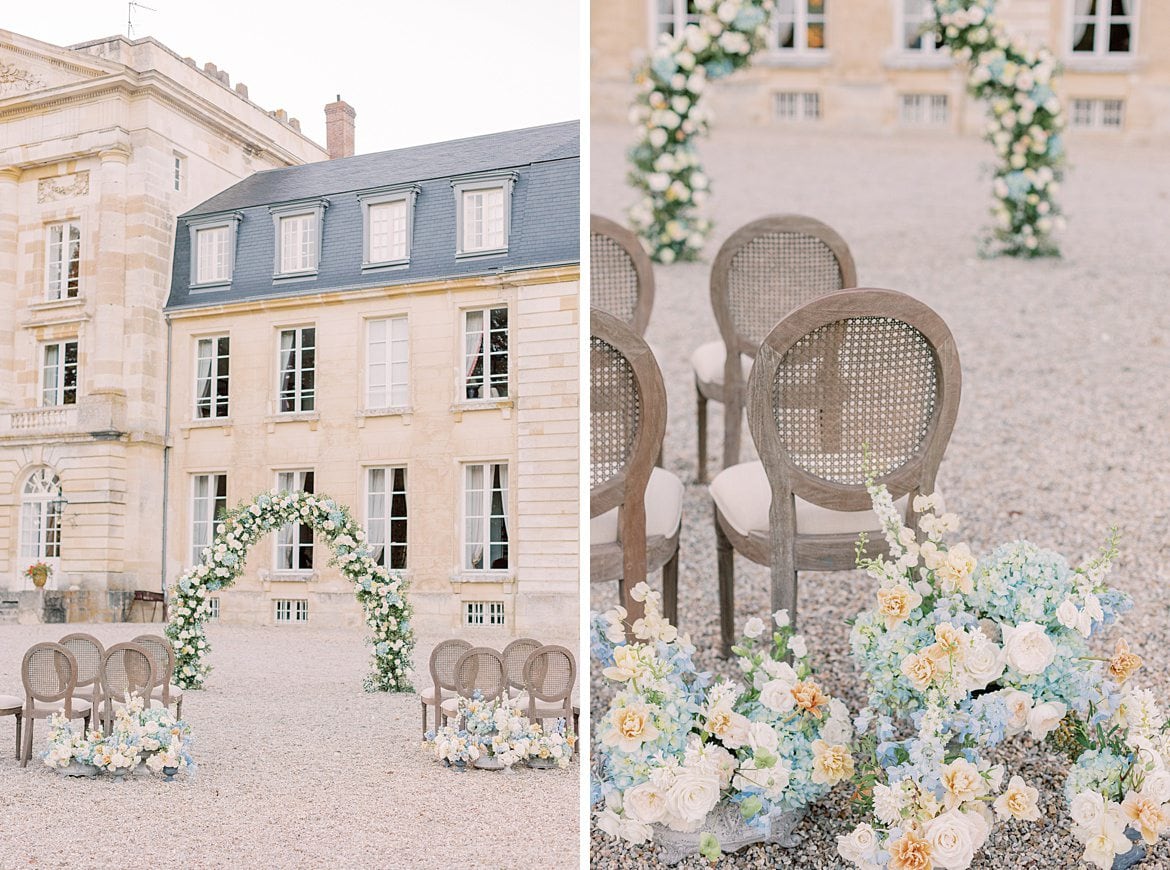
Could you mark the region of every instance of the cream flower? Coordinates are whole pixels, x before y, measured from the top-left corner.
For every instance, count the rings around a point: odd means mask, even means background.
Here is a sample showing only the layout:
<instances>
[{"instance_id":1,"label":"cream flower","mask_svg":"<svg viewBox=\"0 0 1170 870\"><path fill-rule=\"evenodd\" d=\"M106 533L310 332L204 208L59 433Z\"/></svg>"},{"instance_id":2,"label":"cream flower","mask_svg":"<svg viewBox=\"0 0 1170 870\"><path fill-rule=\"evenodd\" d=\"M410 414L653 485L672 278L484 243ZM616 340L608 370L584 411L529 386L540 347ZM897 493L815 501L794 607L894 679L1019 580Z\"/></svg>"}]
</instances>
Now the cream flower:
<instances>
[{"instance_id":1,"label":"cream flower","mask_svg":"<svg viewBox=\"0 0 1170 870\"><path fill-rule=\"evenodd\" d=\"M1001 690L999 694L1006 706L1008 714L1007 726L1006 730L1008 736L1013 736L1023 732L1028 726L1028 716L1032 709L1034 701L1031 695L1022 691L1012 688Z\"/></svg>"},{"instance_id":2,"label":"cream flower","mask_svg":"<svg viewBox=\"0 0 1170 870\"><path fill-rule=\"evenodd\" d=\"M962 660L962 669L964 676L964 688L969 691L983 689L1002 675L1005 668L1001 649L986 637L982 631L975 631L970 635Z\"/></svg>"},{"instance_id":3,"label":"cream flower","mask_svg":"<svg viewBox=\"0 0 1170 870\"><path fill-rule=\"evenodd\" d=\"M958 758L942 768L941 775L941 782L945 790L944 797L944 804L949 811L967 801L974 800L986 794L988 789L987 784L977 767L964 758Z\"/></svg>"},{"instance_id":4,"label":"cream flower","mask_svg":"<svg viewBox=\"0 0 1170 870\"><path fill-rule=\"evenodd\" d=\"M824 712L822 708L828 704L829 700L816 683L810 680L798 682L791 688L791 694L797 707L817 719L823 718Z\"/></svg>"},{"instance_id":5,"label":"cream flower","mask_svg":"<svg viewBox=\"0 0 1170 870\"><path fill-rule=\"evenodd\" d=\"M1028 730L1033 739L1038 741L1043 739L1057 727L1067 711L1066 705L1060 702L1044 702L1035 706L1028 714Z\"/></svg>"},{"instance_id":6,"label":"cream flower","mask_svg":"<svg viewBox=\"0 0 1170 870\"><path fill-rule=\"evenodd\" d=\"M888 588L879 589L877 593L879 613L884 617L887 630L891 630L899 623L905 620L913 610L921 604L922 596L904 583Z\"/></svg>"},{"instance_id":7,"label":"cream flower","mask_svg":"<svg viewBox=\"0 0 1170 870\"><path fill-rule=\"evenodd\" d=\"M1101 794L1091 791L1084 791L1077 794L1070 803L1070 815L1077 827L1088 828L1095 826L1105 814L1105 801Z\"/></svg>"},{"instance_id":8,"label":"cream flower","mask_svg":"<svg viewBox=\"0 0 1170 870\"><path fill-rule=\"evenodd\" d=\"M752 722L748 729L747 743L755 755L762 752L771 754L777 751L779 743L779 736L771 725L765 722Z\"/></svg>"},{"instance_id":9,"label":"cream flower","mask_svg":"<svg viewBox=\"0 0 1170 870\"><path fill-rule=\"evenodd\" d=\"M747 638L753 639L758 637L764 632L765 626L764 622L757 617L752 617L747 620L744 629L744 633Z\"/></svg>"},{"instance_id":10,"label":"cream flower","mask_svg":"<svg viewBox=\"0 0 1170 870\"><path fill-rule=\"evenodd\" d=\"M626 813L637 821L646 824L652 824L662 821L667 811L666 795L652 782L647 781L627 790L623 795L623 804Z\"/></svg>"},{"instance_id":11,"label":"cream flower","mask_svg":"<svg viewBox=\"0 0 1170 870\"><path fill-rule=\"evenodd\" d=\"M945 591L958 591L969 595L973 590L973 583L972 579L976 565L976 561L966 544L958 544L947 551L945 561L936 568L936 573Z\"/></svg>"},{"instance_id":12,"label":"cream flower","mask_svg":"<svg viewBox=\"0 0 1170 870\"><path fill-rule=\"evenodd\" d=\"M921 654L910 654L903 661L901 665L901 671L911 682L915 689L922 692L940 675L935 660L925 653Z\"/></svg>"},{"instance_id":13,"label":"cream flower","mask_svg":"<svg viewBox=\"0 0 1170 870\"><path fill-rule=\"evenodd\" d=\"M1056 648L1042 626L1034 622L1028 621L1014 627L1006 624L1002 625L1005 662L1022 674L1033 675L1042 673L1055 660Z\"/></svg>"},{"instance_id":14,"label":"cream flower","mask_svg":"<svg viewBox=\"0 0 1170 870\"><path fill-rule=\"evenodd\" d=\"M1123 639L1118 639L1114 654L1109 661L1108 672L1119 684L1123 683L1138 670L1142 667L1143 661L1140 656L1130 653L1127 642Z\"/></svg>"},{"instance_id":15,"label":"cream flower","mask_svg":"<svg viewBox=\"0 0 1170 870\"><path fill-rule=\"evenodd\" d=\"M1042 817L1037 803L1039 794L1038 789L1027 785L1021 777L1017 775L1012 777L1007 788L994 803L995 811L1002 821L1010 818L1027 821L1036 821Z\"/></svg>"},{"instance_id":16,"label":"cream flower","mask_svg":"<svg viewBox=\"0 0 1170 870\"><path fill-rule=\"evenodd\" d=\"M1170 816L1167 812L1167 807L1140 792L1130 792L1122 803L1121 808L1123 817L1133 829L1140 833L1144 842L1149 845L1155 844L1170 825Z\"/></svg>"},{"instance_id":17,"label":"cream flower","mask_svg":"<svg viewBox=\"0 0 1170 870\"><path fill-rule=\"evenodd\" d=\"M965 870L973 859L976 848L974 834L971 823L966 815L955 810L950 810L927 822L924 828L924 837L930 847L930 856L934 866L943 870Z\"/></svg>"},{"instance_id":18,"label":"cream flower","mask_svg":"<svg viewBox=\"0 0 1170 870\"><path fill-rule=\"evenodd\" d=\"M719 706L710 712L707 719L706 729L719 739L728 749L735 750L747 744L750 722L747 717L735 712L728 706Z\"/></svg>"},{"instance_id":19,"label":"cream flower","mask_svg":"<svg viewBox=\"0 0 1170 870\"><path fill-rule=\"evenodd\" d=\"M603 730L602 741L605 745L614 747L623 752L630 753L637 751L643 742L657 739L658 731L652 722L649 707L640 703L633 703L613 709L609 715L609 720Z\"/></svg>"},{"instance_id":20,"label":"cream flower","mask_svg":"<svg viewBox=\"0 0 1170 870\"><path fill-rule=\"evenodd\" d=\"M837 846L838 854L847 861L857 864L869 863L873 861L879 845L878 837L871 825L863 822L847 835L837 835Z\"/></svg>"},{"instance_id":21,"label":"cream flower","mask_svg":"<svg viewBox=\"0 0 1170 870\"><path fill-rule=\"evenodd\" d=\"M717 776L691 769L682 769L666 796L667 813L675 820L681 821L684 826L694 826L691 830L697 829L718 802L720 794L719 780Z\"/></svg>"},{"instance_id":22,"label":"cream flower","mask_svg":"<svg viewBox=\"0 0 1170 870\"><path fill-rule=\"evenodd\" d=\"M647 672L647 664L642 657L642 649L632 645L622 645L614 649L614 665L604 669L603 674L606 678L621 682L625 682L638 679Z\"/></svg>"},{"instance_id":23,"label":"cream flower","mask_svg":"<svg viewBox=\"0 0 1170 870\"><path fill-rule=\"evenodd\" d=\"M1132 845L1125 833L1125 823L1120 815L1120 811L1116 804L1110 804L1092 826L1084 829L1079 829L1073 832L1085 845L1083 860L1106 870L1112 867L1115 856L1129 851Z\"/></svg>"},{"instance_id":24,"label":"cream flower","mask_svg":"<svg viewBox=\"0 0 1170 870\"><path fill-rule=\"evenodd\" d=\"M932 870L933 866L931 844L909 830L900 838L889 844L890 859L888 865L889 870Z\"/></svg>"},{"instance_id":25,"label":"cream flower","mask_svg":"<svg viewBox=\"0 0 1170 870\"><path fill-rule=\"evenodd\" d=\"M831 745L822 740L817 739L811 746L814 754L812 782L832 786L845 779L852 777L854 770L854 762L847 746L842 744Z\"/></svg>"},{"instance_id":26,"label":"cream flower","mask_svg":"<svg viewBox=\"0 0 1170 870\"><path fill-rule=\"evenodd\" d=\"M779 713L785 713L792 710L795 705L795 700L792 694L793 683L783 679L773 679L764 684L760 692L760 703L769 710Z\"/></svg>"},{"instance_id":27,"label":"cream flower","mask_svg":"<svg viewBox=\"0 0 1170 870\"><path fill-rule=\"evenodd\" d=\"M875 815L880 821L888 826L898 825L902 820L902 812L906 804L905 794L900 787L892 787L879 783L874 786L873 802Z\"/></svg>"}]
</instances>

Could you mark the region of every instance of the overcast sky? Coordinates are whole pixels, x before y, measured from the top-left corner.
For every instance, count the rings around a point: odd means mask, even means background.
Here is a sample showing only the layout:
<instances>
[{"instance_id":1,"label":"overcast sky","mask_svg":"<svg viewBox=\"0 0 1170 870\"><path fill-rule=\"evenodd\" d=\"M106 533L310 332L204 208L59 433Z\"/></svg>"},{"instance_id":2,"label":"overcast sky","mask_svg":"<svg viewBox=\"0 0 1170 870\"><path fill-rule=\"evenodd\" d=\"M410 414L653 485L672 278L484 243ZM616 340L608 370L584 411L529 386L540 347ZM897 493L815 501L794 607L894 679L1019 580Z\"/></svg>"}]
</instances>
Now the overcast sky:
<instances>
[{"instance_id":1,"label":"overcast sky","mask_svg":"<svg viewBox=\"0 0 1170 870\"><path fill-rule=\"evenodd\" d=\"M248 86L250 99L268 110L283 108L301 121L303 133L325 144L323 106L339 94L356 109L356 152L364 153L581 117L579 0L334 0L301 4L264 0L142 0L157 11L134 9L134 37L152 36L179 55L193 57L200 67L209 60ZM0 27L60 46L127 32L126 0L55 0L51 2L5 2Z\"/></svg>"}]
</instances>

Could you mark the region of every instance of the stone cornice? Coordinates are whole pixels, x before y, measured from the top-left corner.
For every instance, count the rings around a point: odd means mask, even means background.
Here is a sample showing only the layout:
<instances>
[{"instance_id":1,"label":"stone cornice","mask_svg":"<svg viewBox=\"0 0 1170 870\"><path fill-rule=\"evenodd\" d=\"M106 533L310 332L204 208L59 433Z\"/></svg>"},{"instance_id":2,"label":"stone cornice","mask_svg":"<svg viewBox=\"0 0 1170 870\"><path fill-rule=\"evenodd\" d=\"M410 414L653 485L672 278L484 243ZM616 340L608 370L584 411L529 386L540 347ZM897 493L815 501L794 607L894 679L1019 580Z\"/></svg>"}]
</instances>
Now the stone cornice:
<instances>
[{"instance_id":1,"label":"stone cornice","mask_svg":"<svg viewBox=\"0 0 1170 870\"><path fill-rule=\"evenodd\" d=\"M239 301L173 309L165 312L167 320L194 319L222 314L237 314L261 311L275 311L348 302L360 300L385 298L389 295L419 295L428 293L510 288L514 287L580 281L580 266L574 264L522 270L518 272L418 282L399 285L364 287L278 297L263 297Z\"/></svg>"}]
</instances>

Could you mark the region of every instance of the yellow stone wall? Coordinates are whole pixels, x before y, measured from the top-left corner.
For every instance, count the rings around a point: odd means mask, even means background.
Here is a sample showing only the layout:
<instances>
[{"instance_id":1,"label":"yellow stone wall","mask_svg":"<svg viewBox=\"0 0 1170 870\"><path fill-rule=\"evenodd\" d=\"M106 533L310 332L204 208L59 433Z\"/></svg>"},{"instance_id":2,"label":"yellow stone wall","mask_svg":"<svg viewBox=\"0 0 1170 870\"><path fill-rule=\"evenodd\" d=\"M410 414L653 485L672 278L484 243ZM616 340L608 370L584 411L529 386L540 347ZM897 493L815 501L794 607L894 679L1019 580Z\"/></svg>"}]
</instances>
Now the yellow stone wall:
<instances>
[{"instance_id":1,"label":"yellow stone wall","mask_svg":"<svg viewBox=\"0 0 1170 870\"><path fill-rule=\"evenodd\" d=\"M898 0L857 0L847 3L827 3L826 52L797 59L763 51L756 54L750 67L711 87L710 104L719 127L779 125L851 132L901 132L911 135L938 135L938 128L905 128L898 117L901 93L947 94L950 106L949 121L942 129L953 133L980 133L984 124L984 109L966 94L964 73L948 57L928 58L900 51L896 30ZM1119 137L1140 142L1170 140L1170 4L1153 0L1139 0L1135 57L1124 59L1074 59L1066 48L1071 42L1070 1L1004 0L997 8L1013 30L1053 49L1066 67L1057 90L1066 101L1077 98L1121 98L1126 104L1122 131L1070 130L1069 137ZM633 93L631 69L650 52L653 4L639 0L591 0L591 112L595 122L625 123ZM819 92L822 115L820 122L802 123L774 119L773 96L778 91Z\"/></svg>"},{"instance_id":2,"label":"yellow stone wall","mask_svg":"<svg viewBox=\"0 0 1170 870\"><path fill-rule=\"evenodd\" d=\"M448 635L460 631L463 600L503 601L508 635L575 636L578 610L578 269L574 267L237 304L172 313L172 402L167 574L172 581L190 564L192 540L192 474L226 472L230 507L273 488L278 470L313 469L316 489L344 503L364 523L366 467L403 464L407 467L408 577L419 631ZM219 593L221 620L272 625L275 598L307 599L311 625L361 624L361 614L349 582L328 565L328 546L316 541L313 575L289 581L274 573L276 534L253 546L243 578ZM459 570L462 462L507 461L509 468L511 570L478 574ZM474 407L457 399L463 352L462 313L466 308L509 306L510 399L485 407ZM409 322L410 411L377 417L364 414L365 323L368 319L406 314ZM291 420L276 414L279 330L304 325L316 326L317 405L315 413ZM225 334L231 337L230 419L223 421L193 420L197 338Z\"/></svg>"}]
</instances>

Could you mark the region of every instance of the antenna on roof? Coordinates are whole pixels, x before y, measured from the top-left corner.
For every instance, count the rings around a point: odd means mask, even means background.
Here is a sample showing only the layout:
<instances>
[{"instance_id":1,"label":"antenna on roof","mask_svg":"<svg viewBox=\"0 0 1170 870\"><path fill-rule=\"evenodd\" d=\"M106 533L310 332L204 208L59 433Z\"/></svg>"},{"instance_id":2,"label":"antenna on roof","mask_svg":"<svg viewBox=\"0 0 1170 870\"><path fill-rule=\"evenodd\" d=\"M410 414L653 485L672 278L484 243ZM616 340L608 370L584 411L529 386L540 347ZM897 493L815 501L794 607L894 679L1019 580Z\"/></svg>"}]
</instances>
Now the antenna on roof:
<instances>
[{"instance_id":1,"label":"antenna on roof","mask_svg":"<svg viewBox=\"0 0 1170 870\"><path fill-rule=\"evenodd\" d=\"M135 9L141 9L149 11L157 11L159 10L131 0L128 2L127 25L127 38L133 36L133 25L132 16Z\"/></svg>"}]
</instances>

